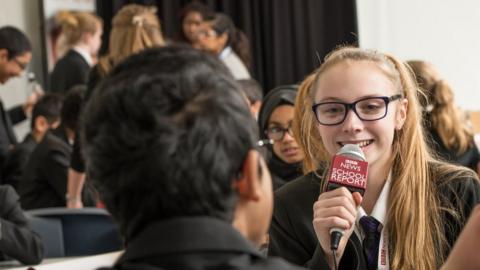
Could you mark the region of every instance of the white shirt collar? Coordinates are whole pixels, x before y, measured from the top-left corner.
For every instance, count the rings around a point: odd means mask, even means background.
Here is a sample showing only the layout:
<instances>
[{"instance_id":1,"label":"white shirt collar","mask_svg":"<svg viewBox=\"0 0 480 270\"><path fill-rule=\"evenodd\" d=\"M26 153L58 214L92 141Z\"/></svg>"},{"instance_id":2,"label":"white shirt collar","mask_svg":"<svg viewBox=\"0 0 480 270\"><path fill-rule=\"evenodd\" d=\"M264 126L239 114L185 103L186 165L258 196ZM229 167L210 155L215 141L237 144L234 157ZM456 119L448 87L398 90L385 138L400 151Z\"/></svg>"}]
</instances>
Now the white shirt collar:
<instances>
[{"instance_id":1,"label":"white shirt collar","mask_svg":"<svg viewBox=\"0 0 480 270\"><path fill-rule=\"evenodd\" d=\"M74 47L71 48L76 51L78 53L83 57L90 67L93 66L93 60L89 52L87 51L82 48L74 46Z\"/></svg>"},{"instance_id":2,"label":"white shirt collar","mask_svg":"<svg viewBox=\"0 0 480 270\"><path fill-rule=\"evenodd\" d=\"M375 204L373 209L371 215L377 220L384 226L385 226L387 211L387 203L389 195L391 182L391 173L390 173ZM361 239L363 239L363 232L359 223L360 218L367 215L365 211L362 207L358 207L357 211L357 215L356 222L354 230L357 235Z\"/></svg>"},{"instance_id":3,"label":"white shirt collar","mask_svg":"<svg viewBox=\"0 0 480 270\"><path fill-rule=\"evenodd\" d=\"M223 60L225 58L231 53L232 49L230 46L226 46L228 47L225 47L219 55L219 59Z\"/></svg>"}]
</instances>

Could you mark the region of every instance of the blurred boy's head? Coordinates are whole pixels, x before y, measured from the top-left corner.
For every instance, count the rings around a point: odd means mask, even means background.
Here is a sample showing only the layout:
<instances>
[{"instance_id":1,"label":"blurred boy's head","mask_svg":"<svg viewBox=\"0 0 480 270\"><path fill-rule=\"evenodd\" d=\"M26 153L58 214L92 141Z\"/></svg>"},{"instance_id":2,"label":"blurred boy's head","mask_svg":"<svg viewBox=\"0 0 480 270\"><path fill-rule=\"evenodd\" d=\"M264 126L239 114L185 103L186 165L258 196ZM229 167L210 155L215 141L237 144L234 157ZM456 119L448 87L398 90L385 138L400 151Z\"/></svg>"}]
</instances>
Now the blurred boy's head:
<instances>
[{"instance_id":1,"label":"blurred boy's head","mask_svg":"<svg viewBox=\"0 0 480 270\"><path fill-rule=\"evenodd\" d=\"M121 64L101 83L85 108L84 121L84 141L87 166L91 178L96 184L102 200L125 234L127 241L146 226L156 221L182 217L207 216L223 220L234 225L244 236L257 243L261 241L268 229L273 207L271 179L267 168L256 149L258 134L255 122L250 113L242 92L224 65L215 57L190 48L168 47L145 51L129 58Z\"/></svg>"},{"instance_id":2,"label":"blurred boy's head","mask_svg":"<svg viewBox=\"0 0 480 270\"><path fill-rule=\"evenodd\" d=\"M30 126L35 139L41 140L45 134L49 129L54 129L60 124L61 116L60 116L63 103L63 97L57 94L49 93L40 98L38 102L33 106L31 121Z\"/></svg>"}]
</instances>

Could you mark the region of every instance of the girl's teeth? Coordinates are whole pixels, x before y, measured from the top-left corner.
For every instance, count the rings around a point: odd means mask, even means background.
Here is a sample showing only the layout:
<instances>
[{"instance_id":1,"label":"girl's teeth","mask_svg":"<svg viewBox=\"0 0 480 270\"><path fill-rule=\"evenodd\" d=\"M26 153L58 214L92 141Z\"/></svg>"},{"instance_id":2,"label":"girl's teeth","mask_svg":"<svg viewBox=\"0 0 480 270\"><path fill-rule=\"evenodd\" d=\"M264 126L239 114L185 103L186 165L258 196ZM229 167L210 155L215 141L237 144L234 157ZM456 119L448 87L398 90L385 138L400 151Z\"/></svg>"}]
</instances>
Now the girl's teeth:
<instances>
[{"instance_id":1,"label":"girl's teeth","mask_svg":"<svg viewBox=\"0 0 480 270\"><path fill-rule=\"evenodd\" d=\"M364 141L356 143L359 147L364 147L370 144L371 141ZM349 143L341 143L342 147L343 146L347 144Z\"/></svg>"}]
</instances>

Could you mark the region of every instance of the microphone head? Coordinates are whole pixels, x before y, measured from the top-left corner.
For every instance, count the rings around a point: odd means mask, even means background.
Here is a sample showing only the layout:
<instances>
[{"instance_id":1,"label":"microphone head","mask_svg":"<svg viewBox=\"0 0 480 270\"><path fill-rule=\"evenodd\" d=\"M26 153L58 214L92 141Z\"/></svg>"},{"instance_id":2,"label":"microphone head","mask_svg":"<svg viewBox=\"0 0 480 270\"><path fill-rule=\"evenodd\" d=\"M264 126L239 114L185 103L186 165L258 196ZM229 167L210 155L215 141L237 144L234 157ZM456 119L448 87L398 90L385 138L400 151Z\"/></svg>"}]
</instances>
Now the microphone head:
<instances>
[{"instance_id":1,"label":"microphone head","mask_svg":"<svg viewBox=\"0 0 480 270\"><path fill-rule=\"evenodd\" d=\"M365 155L364 154L360 147L356 144L346 144L341 148L337 154L338 155L347 156L353 159L364 161L366 161Z\"/></svg>"},{"instance_id":2,"label":"microphone head","mask_svg":"<svg viewBox=\"0 0 480 270\"><path fill-rule=\"evenodd\" d=\"M328 174L328 181L326 189L331 190L340 187L345 187L352 192L358 192L362 195L365 193L368 169L368 164L366 161L365 155L359 146L355 144L348 144L343 146L337 154L333 158Z\"/></svg>"}]
</instances>

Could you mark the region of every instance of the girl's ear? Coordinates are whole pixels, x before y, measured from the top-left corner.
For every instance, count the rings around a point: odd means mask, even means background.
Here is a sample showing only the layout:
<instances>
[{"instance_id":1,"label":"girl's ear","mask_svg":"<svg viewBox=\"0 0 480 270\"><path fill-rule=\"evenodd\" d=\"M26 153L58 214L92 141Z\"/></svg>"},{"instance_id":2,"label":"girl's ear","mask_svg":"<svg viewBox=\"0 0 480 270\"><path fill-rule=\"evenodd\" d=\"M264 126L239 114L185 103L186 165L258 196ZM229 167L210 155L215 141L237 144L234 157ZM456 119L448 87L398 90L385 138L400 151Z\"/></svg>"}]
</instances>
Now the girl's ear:
<instances>
[{"instance_id":1,"label":"girl's ear","mask_svg":"<svg viewBox=\"0 0 480 270\"><path fill-rule=\"evenodd\" d=\"M406 120L408 109L408 100L405 98L403 98L403 99L399 101L399 106L398 104L397 111L395 117L395 129L397 130L401 130Z\"/></svg>"},{"instance_id":2,"label":"girl's ear","mask_svg":"<svg viewBox=\"0 0 480 270\"><path fill-rule=\"evenodd\" d=\"M8 60L8 50L6 49L0 49L0 61L3 62L7 62Z\"/></svg>"}]
</instances>

